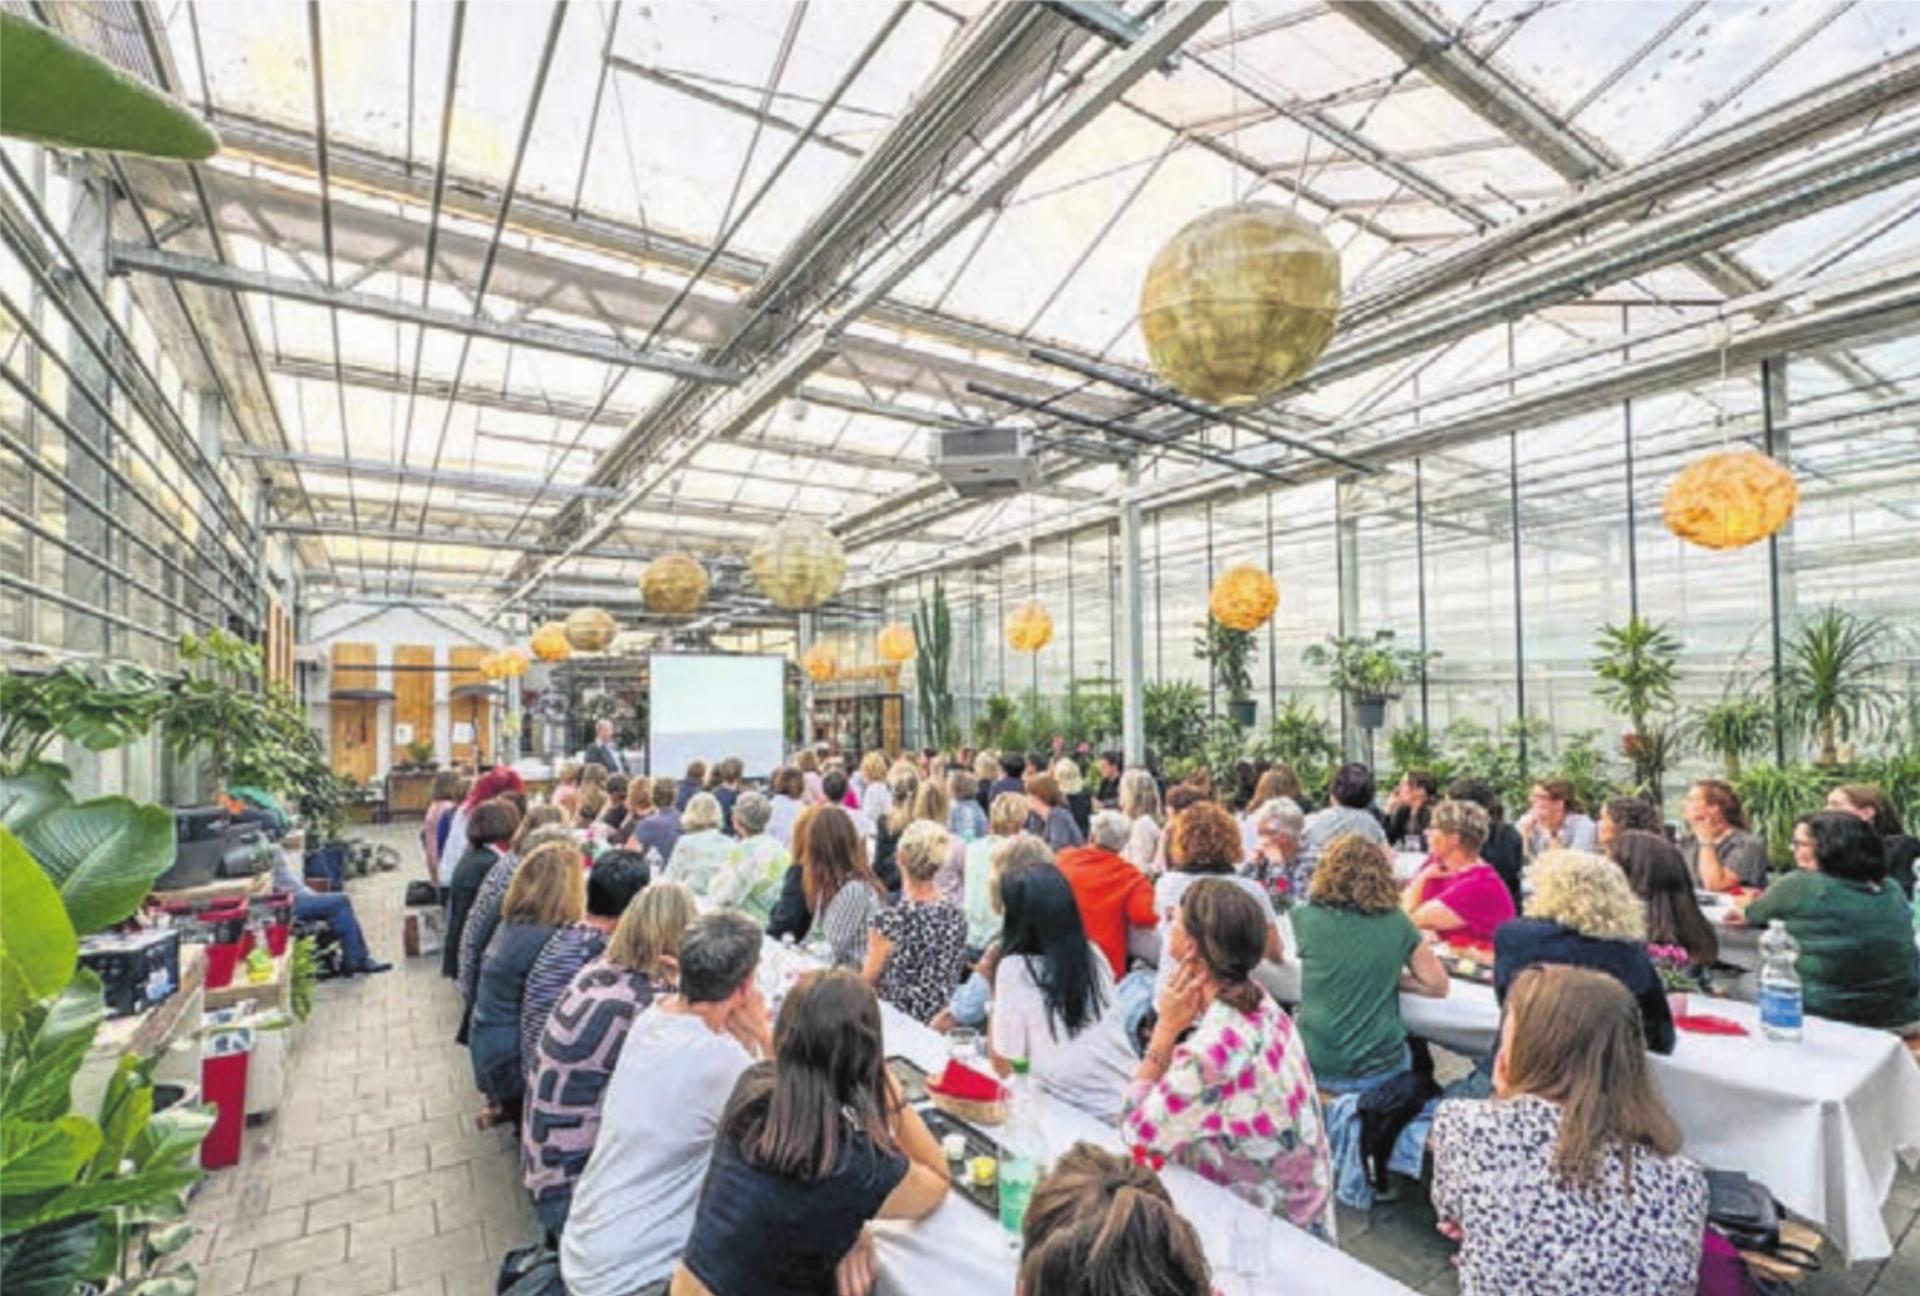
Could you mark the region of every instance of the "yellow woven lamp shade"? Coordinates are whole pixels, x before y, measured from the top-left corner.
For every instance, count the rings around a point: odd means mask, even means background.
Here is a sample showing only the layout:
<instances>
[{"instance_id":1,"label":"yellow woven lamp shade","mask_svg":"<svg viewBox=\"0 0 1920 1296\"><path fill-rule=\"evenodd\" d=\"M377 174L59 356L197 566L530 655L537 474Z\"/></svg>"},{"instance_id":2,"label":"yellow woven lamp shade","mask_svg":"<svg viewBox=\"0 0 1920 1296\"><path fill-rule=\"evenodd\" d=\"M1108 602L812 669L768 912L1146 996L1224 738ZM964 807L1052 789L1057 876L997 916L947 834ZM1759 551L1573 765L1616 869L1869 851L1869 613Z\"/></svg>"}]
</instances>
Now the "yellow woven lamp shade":
<instances>
[{"instance_id":1,"label":"yellow woven lamp shade","mask_svg":"<svg viewBox=\"0 0 1920 1296\"><path fill-rule=\"evenodd\" d=\"M1245 405L1277 393L1309 371L1333 336L1341 299L1340 256L1317 226L1272 204L1248 203L1215 210L1190 222L1162 247L1151 262L1141 293L1140 322L1152 366L1162 380L1194 400L1229 406Z\"/></svg>"},{"instance_id":2,"label":"yellow woven lamp shade","mask_svg":"<svg viewBox=\"0 0 1920 1296\"><path fill-rule=\"evenodd\" d=\"M499 678L511 679L524 677L529 669L529 659L527 653L520 649L510 647L495 654Z\"/></svg>"},{"instance_id":3,"label":"yellow woven lamp shade","mask_svg":"<svg viewBox=\"0 0 1920 1296\"><path fill-rule=\"evenodd\" d=\"M482 656L477 663L477 668L484 679L493 680L501 678L501 665L500 654L496 652L491 652Z\"/></svg>"},{"instance_id":4,"label":"yellow woven lamp shade","mask_svg":"<svg viewBox=\"0 0 1920 1296\"><path fill-rule=\"evenodd\" d=\"M911 628L905 624L896 622L883 627L878 634L876 646L880 656L888 661L896 663L904 662L913 656L916 650L916 642Z\"/></svg>"},{"instance_id":5,"label":"yellow woven lamp shade","mask_svg":"<svg viewBox=\"0 0 1920 1296\"><path fill-rule=\"evenodd\" d=\"M1781 528L1796 510L1798 489L1793 473L1773 458L1750 449L1715 452L1687 466L1671 482L1664 498L1663 515L1667 528L1682 539L1705 548L1719 550L1738 548L1766 538Z\"/></svg>"},{"instance_id":6,"label":"yellow woven lamp shade","mask_svg":"<svg viewBox=\"0 0 1920 1296\"><path fill-rule=\"evenodd\" d=\"M656 612L673 615L689 615L702 606L710 585L708 575L700 563L688 554L675 552L664 555L648 563L640 578L640 591L648 608Z\"/></svg>"},{"instance_id":7,"label":"yellow woven lamp shade","mask_svg":"<svg viewBox=\"0 0 1920 1296\"><path fill-rule=\"evenodd\" d=\"M1267 573L1251 566L1238 565L1226 569L1216 580L1209 594L1209 609L1214 619L1232 630L1250 631L1265 623L1277 608L1279 600L1278 586Z\"/></svg>"},{"instance_id":8,"label":"yellow woven lamp shade","mask_svg":"<svg viewBox=\"0 0 1920 1296\"><path fill-rule=\"evenodd\" d=\"M838 591L846 570L845 551L837 538L813 520L796 518L783 521L766 532L755 544L747 560L758 589L777 605L790 610L802 610L818 606Z\"/></svg>"},{"instance_id":9,"label":"yellow woven lamp shade","mask_svg":"<svg viewBox=\"0 0 1920 1296\"><path fill-rule=\"evenodd\" d=\"M1009 614L1006 626L1006 642L1018 652L1037 653L1051 641L1053 634L1053 619L1044 605L1036 599L1021 604Z\"/></svg>"},{"instance_id":10,"label":"yellow woven lamp shade","mask_svg":"<svg viewBox=\"0 0 1920 1296\"><path fill-rule=\"evenodd\" d=\"M618 624L608 612L596 607L577 609L568 616L564 624L565 636L573 649L585 652L599 652L610 646L618 632Z\"/></svg>"},{"instance_id":11,"label":"yellow woven lamp shade","mask_svg":"<svg viewBox=\"0 0 1920 1296\"><path fill-rule=\"evenodd\" d=\"M801 661L802 668L811 679L817 682L830 681L836 676L838 664L837 657L832 648L824 644L816 644L808 649L802 656Z\"/></svg>"},{"instance_id":12,"label":"yellow woven lamp shade","mask_svg":"<svg viewBox=\"0 0 1920 1296\"><path fill-rule=\"evenodd\" d=\"M535 657L544 662L562 661L570 656L572 651L564 624L560 622L549 622L540 626L531 637L530 646Z\"/></svg>"}]
</instances>

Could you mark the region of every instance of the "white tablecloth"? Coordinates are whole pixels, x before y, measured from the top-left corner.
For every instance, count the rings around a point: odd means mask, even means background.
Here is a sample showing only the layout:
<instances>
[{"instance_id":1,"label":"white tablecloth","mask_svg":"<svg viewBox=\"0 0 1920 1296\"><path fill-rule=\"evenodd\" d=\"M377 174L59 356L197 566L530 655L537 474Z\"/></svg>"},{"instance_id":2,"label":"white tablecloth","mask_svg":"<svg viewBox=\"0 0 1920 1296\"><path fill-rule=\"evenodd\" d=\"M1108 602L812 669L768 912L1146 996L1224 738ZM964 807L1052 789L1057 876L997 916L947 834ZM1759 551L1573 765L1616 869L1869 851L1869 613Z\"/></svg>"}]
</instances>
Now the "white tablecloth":
<instances>
[{"instance_id":1,"label":"white tablecloth","mask_svg":"<svg viewBox=\"0 0 1920 1296\"><path fill-rule=\"evenodd\" d=\"M1881 1259L1893 1250L1881 1213L1901 1157L1920 1162L1920 1073L1900 1040L1891 1034L1808 1016L1801 1043L1772 1043L1761 1034L1752 1004L1710 999L1699 1010L1738 1021L1753 1032L1744 1038L1680 1032L1673 1055L1651 1057L1654 1076L1685 1137L1685 1151L1705 1166L1746 1172L1762 1182L1793 1212L1817 1225L1850 1262ZM1499 1011L1491 986L1452 978L1446 999L1401 994L1401 1017L1409 1032L1464 1055L1480 1056L1494 1049L1499 1029ZM1297 1003L1300 997L1300 972L1290 924L1283 915L1281 927L1288 960L1265 963L1255 976L1280 1002ZM1156 958L1157 943L1149 931L1133 952Z\"/></svg>"},{"instance_id":2,"label":"white tablecloth","mask_svg":"<svg viewBox=\"0 0 1920 1296\"><path fill-rule=\"evenodd\" d=\"M1229 1296L1278 1290L1339 1292L1344 1296L1412 1296L1409 1288L1279 1218L1263 1214L1225 1190L1178 1166L1168 1166L1161 1175L1178 1208L1199 1232L1214 1269L1215 1288ZM882 1223L875 1226L881 1292L901 1296L1013 1296L1019 1259L1011 1238L995 1220L956 1191L930 1217L911 1223ZM944 1039L930 1028L882 1004L887 1055L902 1055L935 1076L948 1062ZM1045 1127L1050 1149L1056 1153L1083 1139L1118 1152L1124 1149L1116 1131L1089 1115L1056 1100L1047 1103ZM1234 1274L1228 1263L1234 1218L1255 1215L1267 1228L1269 1273L1254 1282ZM805 958L770 946L773 958ZM1005 1130L989 1129L988 1136L1004 1140Z\"/></svg>"}]
</instances>

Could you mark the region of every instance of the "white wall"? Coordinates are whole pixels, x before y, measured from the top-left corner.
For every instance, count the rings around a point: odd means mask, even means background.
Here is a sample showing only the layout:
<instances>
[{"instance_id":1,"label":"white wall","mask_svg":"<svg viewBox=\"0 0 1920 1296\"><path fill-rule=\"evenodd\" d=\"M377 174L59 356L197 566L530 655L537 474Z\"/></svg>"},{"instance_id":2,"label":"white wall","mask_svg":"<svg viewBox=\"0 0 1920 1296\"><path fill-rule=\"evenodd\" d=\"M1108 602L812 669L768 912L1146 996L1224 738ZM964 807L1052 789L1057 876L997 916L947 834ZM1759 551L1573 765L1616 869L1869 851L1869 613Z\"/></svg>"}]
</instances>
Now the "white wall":
<instances>
[{"instance_id":1,"label":"white wall","mask_svg":"<svg viewBox=\"0 0 1920 1296\"><path fill-rule=\"evenodd\" d=\"M318 649L324 663L301 667L312 723L330 744L331 644L338 642L374 644L377 670L374 687L396 691L391 663L395 645L432 646L437 667L447 667L453 647L476 644L498 649L516 641L514 637L457 608L396 606L351 601L326 607L301 619L297 639L301 649ZM452 673L443 669L435 672L434 748L437 760L444 764L450 756L452 714L447 695ZM392 766L393 703L381 703L377 715L378 742L376 774L383 774ZM497 731L500 712L497 706L494 723Z\"/></svg>"}]
</instances>

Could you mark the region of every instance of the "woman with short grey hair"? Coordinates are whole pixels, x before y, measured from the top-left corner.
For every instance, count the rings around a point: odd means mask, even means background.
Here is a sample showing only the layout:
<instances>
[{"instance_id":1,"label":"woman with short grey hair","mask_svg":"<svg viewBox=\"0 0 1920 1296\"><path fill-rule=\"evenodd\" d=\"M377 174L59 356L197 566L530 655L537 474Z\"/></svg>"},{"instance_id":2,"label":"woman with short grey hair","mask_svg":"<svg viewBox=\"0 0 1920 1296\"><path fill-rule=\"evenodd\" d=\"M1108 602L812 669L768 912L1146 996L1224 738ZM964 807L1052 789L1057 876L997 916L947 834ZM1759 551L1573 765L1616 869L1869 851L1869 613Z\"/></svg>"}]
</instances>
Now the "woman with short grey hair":
<instances>
[{"instance_id":1,"label":"woman with short grey hair","mask_svg":"<svg viewBox=\"0 0 1920 1296\"><path fill-rule=\"evenodd\" d=\"M773 804L759 792L745 791L735 801L732 818L738 838L732 842L727 857L710 882L706 897L715 904L735 908L766 926L792 860L788 848L768 831Z\"/></svg>"},{"instance_id":2,"label":"woman with short grey hair","mask_svg":"<svg viewBox=\"0 0 1920 1296\"><path fill-rule=\"evenodd\" d=\"M1122 774L1119 787L1120 811L1130 822L1129 838L1121 854L1130 863L1144 872L1153 873L1160 846L1162 809L1159 787L1150 771L1137 767L1128 769Z\"/></svg>"},{"instance_id":3,"label":"woman with short grey hair","mask_svg":"<svg viewBox=\"0 0 1920 1296\"><path fill-rule=\"evenodd\" d=\"M699 792L691 798L679 817L681 834L675 844L667 869L667 879L683 883L698 897L707 897L715 877L725 866L735 843L722 832L723 816L719 802L711 793Z\"/></svg>"}]
</instances>

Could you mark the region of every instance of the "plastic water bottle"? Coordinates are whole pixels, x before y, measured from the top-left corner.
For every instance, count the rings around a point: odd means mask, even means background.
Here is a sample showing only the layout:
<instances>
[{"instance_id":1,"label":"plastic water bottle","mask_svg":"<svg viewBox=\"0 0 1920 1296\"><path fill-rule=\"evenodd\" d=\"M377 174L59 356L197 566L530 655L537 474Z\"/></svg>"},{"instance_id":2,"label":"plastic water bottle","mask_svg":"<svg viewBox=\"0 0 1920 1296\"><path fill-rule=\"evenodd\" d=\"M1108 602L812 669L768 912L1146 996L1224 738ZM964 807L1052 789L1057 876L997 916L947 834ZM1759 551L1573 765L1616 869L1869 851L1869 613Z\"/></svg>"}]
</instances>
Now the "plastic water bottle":
<instances>
[{"instance_id":1,"label":"plastic water bottle","mask_svg":"<svg viewBox=\"0 0 1920 1296\"><path fill-rule=\"evenodd\" d=\"M1028 1061L1021 1059L1013 1062L1013 1073L1008 1079L1007 1141L998 1172L998 1213L1001 1226L1015 1238L1019 1237L1032 1192L1045 1163L1045 1136L1039 1087L1029 1072Z\"/></svg>"},{"instance_id":2,"label":"plastic water bottle","mask_svg":"<svg viewBox=\"0 0 1920 1296\"><path fill-rule=\"evenodd\" d=\"M1781 919L1771 921L1760 942L1763 959L1759 980L1759 1007L1763 1031L1770 1040L1797 1042L1803 1037L1802 983L1797 970L1798 947Z\"/></svg>"}]
</instances>

